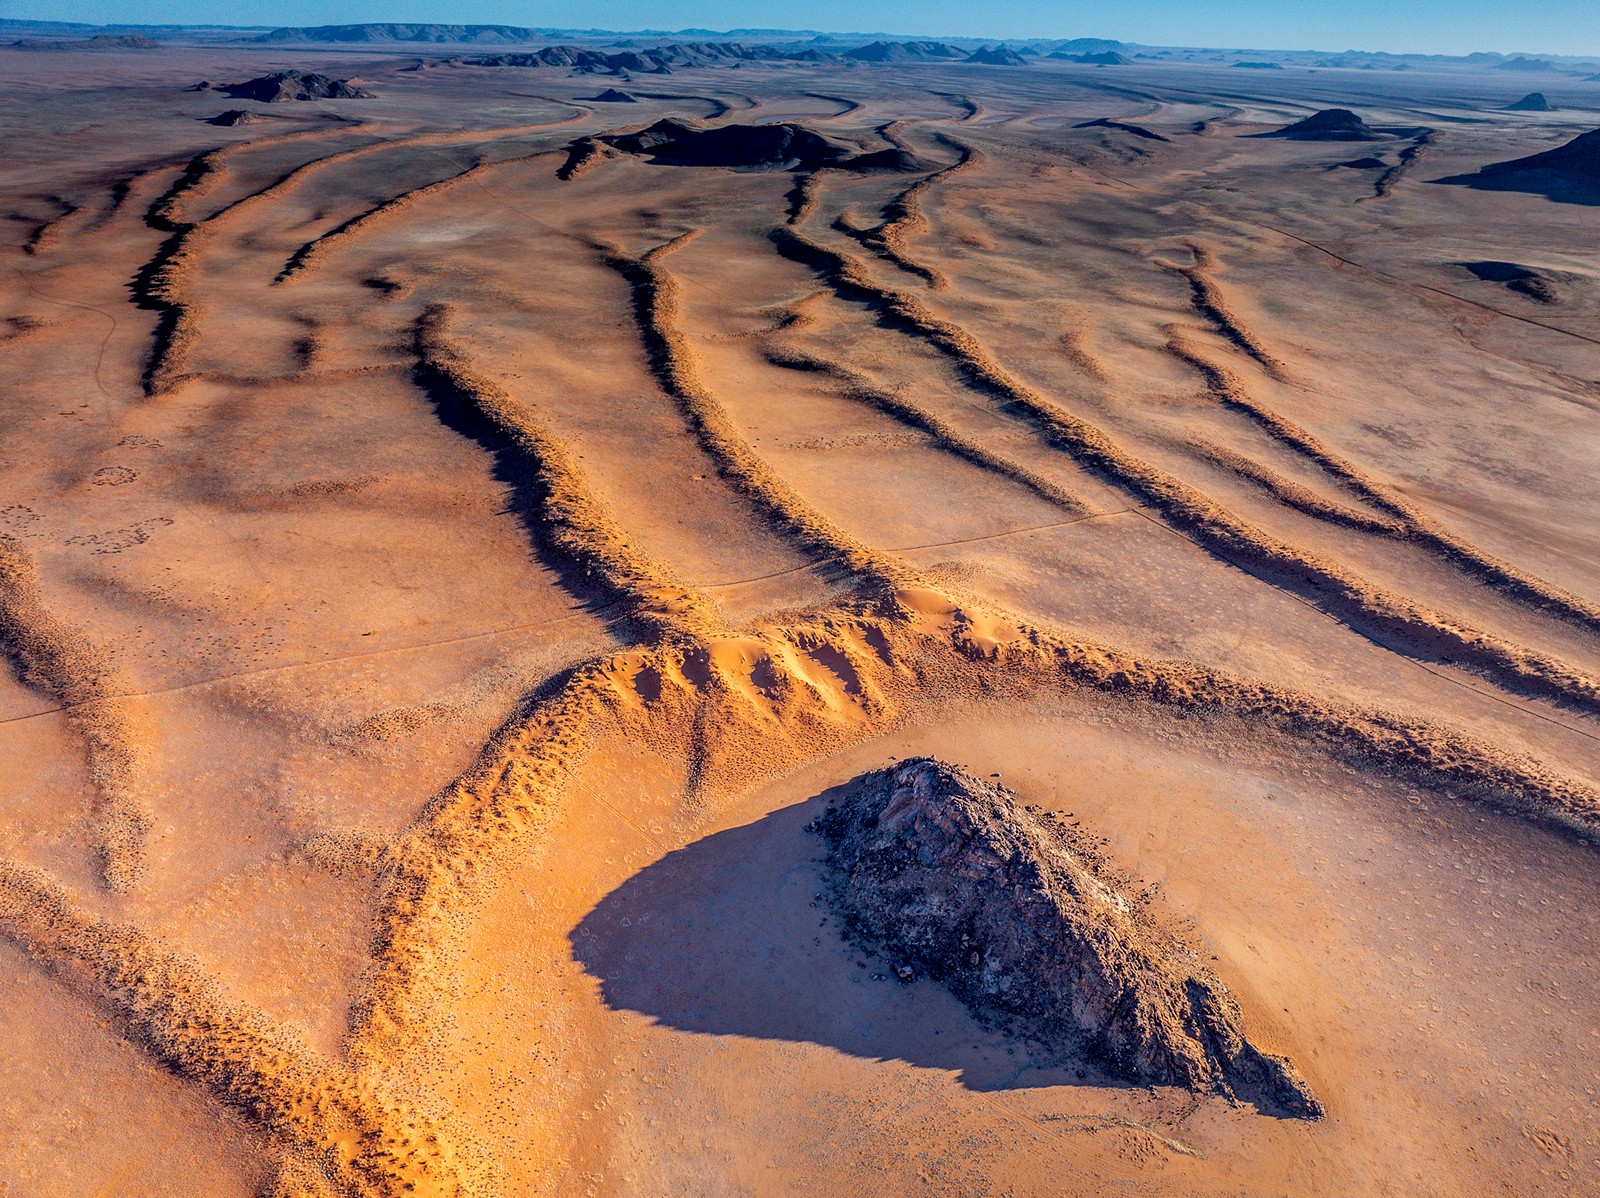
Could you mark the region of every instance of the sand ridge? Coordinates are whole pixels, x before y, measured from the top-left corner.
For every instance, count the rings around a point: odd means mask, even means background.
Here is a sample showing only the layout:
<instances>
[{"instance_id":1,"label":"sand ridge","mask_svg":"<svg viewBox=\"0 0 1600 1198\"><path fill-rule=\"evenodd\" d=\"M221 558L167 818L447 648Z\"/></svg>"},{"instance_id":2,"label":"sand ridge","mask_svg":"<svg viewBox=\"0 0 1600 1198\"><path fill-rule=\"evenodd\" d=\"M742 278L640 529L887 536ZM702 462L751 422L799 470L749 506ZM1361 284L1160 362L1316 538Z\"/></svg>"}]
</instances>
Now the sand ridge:
<instances>
[{"instance_id":1,"label":"sand ridge","mask_svg":"<svg viewBox=\"0 0 1600 1198\"><path fill-rule=\"evenodd\" d=\"M1589 750L1600 689L1582 499L1553 479L1590 444L1564 340L1505 347L1498 316L1453 339L1454 301L1240 245L1272 187L1284 189L1274 221L1329 242L1368 235L1362 221L1438 220L1450 204L1521 202L1460 189L1393 188L1369 207L1370 175L1325 170L1317 147L1258 139L1201 66L1184 83L1137 76L1156 103L1022 69L844 76L831 66L742 67L743 98L632 91L642 129L705 105L923 162L915 175L655 165L613 150L592 78L540 78L570 115L534 122L513 69L411 71L373 61L376 95L349 118L215 147L216 129L152 117L154 166L111 162L99 188L18 177L25 287L7 293L19 385L2 449L17 468L0 505L0 630L18 687L61 709L7 713L6 766L35 755L8 811L61 805L43 721L56 716L90 769L100 892L14 859L0 868L0 929L63 995L260 1137L264 1194L650 1193L628 1162L659 1126L683 1138L655 1159L662 1187L689 1173L750 1190L857 1188L869 1152L818 1152L818 1172L751 1177L744 1165L803 1137L753 1112L799 1078L836 1097L805 1108L844 1145L866 1100L884 1161L905 1148L937 1190L956 1142L917 1123L955 1093L1002 1112L943 1186L1045 1192L1063 1151L1085 1181L1213 1193L1254 1158L1274 1185L1329 1144L1385 1156L1399 1192L1424 1194L1376 1126L1427 1089L1410 1078L1373 1080L1340 1032L1299 1026L1302 966L1193 897L1179 907L1267 1051L1294 1056L1330 1114L1313 1142L1212 1097L1128 1094L1081 1075L1027 1084L933 1040L964 1025L913 986L906 1042L875 1050L866 996L801 1017L739 1008L756 962L698 978L714 1001L687 1009L573 938L673 852L706 862L756 803L874 748L893 753L963 706L1049 720L1059 704L1125 729L1154 773L1184 740L1214 745L1229 769L1327 773L1396 814L1382 860L1459 850L1405 830L1420 804L1463 802L1483 834L1595 840L1600 802ZM1307 276L1360 343L1409 320L1424 344L1374 399L1299 307ZM1336 937L1297 876L1251 849L1229 868L1274 896L1305 938ZM262 976L322 978L345 943L355 963L303 1028ZM1514 852L1505 866L1462 865L1522 887L1512 922L1565 878ZM1175 773L1162 793L1127 799L1213 821L1221 808ZM1447 158L1512 134L1466 126L1400 151ZM1105 147L1121 120L1160 137L1160 154L1118 157ZM1587 318L1586 275L1564 257L1562 321ZM1326 799L1286 797L1328 837L1345 835ZM165 683L174 659L214 655L213 679ZM298 663L248 659L250 638L303 645ZM1132 870L1157 877L1182 855L1151 839ZM1515 1112L1487 1093L1472 1100L1473 1135ZM845 994L868 995L871 965L840 958ZM763 895L808 900L803 862ZM1027 796L1069 795L1083 778L1027 779ZM684 515L715 510L747 525L745 540ZM1534 1117L1580 1148L1581 1115ZM103 377L125 384L80 407L65 399ZM452 584L464 629L427 604ZM1113 158L1140 186L1120 189L1095 172ZM723 1096L707 1104L689 1079L720 1076ZM1409 258L1388 268L1425 283L1433 266ZM682 1087L647 1099L634 1072ZM1497 1174L1530 1167L1524 1135ZM649 955L645 928L612 947ZM1406 1035L1431 1015L1394 1007ZM1495 414L1508 395L1540 419ZM77 851L69 829L42 860Z\"/></svg>"}]
</instances>

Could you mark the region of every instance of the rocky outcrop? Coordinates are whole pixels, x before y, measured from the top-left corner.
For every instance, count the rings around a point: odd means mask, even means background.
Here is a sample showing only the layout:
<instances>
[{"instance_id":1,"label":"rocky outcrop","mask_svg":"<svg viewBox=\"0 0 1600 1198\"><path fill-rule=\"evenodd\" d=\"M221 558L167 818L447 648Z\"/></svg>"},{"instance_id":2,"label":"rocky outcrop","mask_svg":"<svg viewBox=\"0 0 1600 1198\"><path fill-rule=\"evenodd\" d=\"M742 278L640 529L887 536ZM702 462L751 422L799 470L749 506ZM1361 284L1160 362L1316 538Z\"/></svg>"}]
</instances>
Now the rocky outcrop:
<instances>
[{"instance_id":1,"label":"rocky outcrop","mask_svg":"<svg viewBox=\"0 0 1600 1198\"><path fill-rule=\"evenodd\" d=\"M224 85L218 89L236 98L265 102L310 101L329 99L375 98L374 93L353 85L348 81L334 79L324 75L296 70L287 70L268 74L238 84Z\"/></svg>"},{"instance_id":2,"label":"rocky outcrop","mask_svg":"<svg viewBox=\"0 0 1600 1198\"><path fill-rule=\"evenodd\" d=\"M653 162L670 165L726 167L752 169L789 169L809 171L825 167L856 171L918 171L926 167L911 154L895 146L868 152L853 144L824 135L801 124L784 122L756 125L727 124L704 128L668 117L639 132L601 135L595 140L623 153L649 156Z\"/></svg>"},{"instance_id":3,"label":"rocky outcrop","mask_svg":"<svg viewBox=\"0 0 1600 1198\"><path fill-rule=\"evenodd\" d=\"M831 900L853 942L887 961L903 981L925 976L949 989L981 1021L1027 1038L1062 1063L1087 1055L1114 1076L1134 1083L1170 1085L1243 1099L1273 1114L1315 1118L1323 1110L1288 1060L1259 1051L1243 1036L1239 1006L1192 951L1164 930L1126 890L1086 837L1019 805L1010 791L931 758L919 758L859 777L812 827L825 840Z\"/></svg>"},{"instance_id":4,"label":"rocky outcrop","mask_svg":"<svg viewBox=\"0 0 1600 1198\"><path fill-rule=\"evenodd\" d=\"M1308 141L1369 141L1384 140L1386 135L1370 127L1355 113L1346 109L1335 108L1321 111L1281 129L1261 136Z\"/></svg>"},{"instance_id":5,"label":"rocky outcrop","mask_svg":"<svg viewBox=\"0 0 1600 1198\"><path fill-rule=\"evenodd\" d=\"M1542 93L1538 92L1531 92L1505 107L1505 111L1532 112L1549 112L1555 110Z\"/></svg>"}]
</instances>

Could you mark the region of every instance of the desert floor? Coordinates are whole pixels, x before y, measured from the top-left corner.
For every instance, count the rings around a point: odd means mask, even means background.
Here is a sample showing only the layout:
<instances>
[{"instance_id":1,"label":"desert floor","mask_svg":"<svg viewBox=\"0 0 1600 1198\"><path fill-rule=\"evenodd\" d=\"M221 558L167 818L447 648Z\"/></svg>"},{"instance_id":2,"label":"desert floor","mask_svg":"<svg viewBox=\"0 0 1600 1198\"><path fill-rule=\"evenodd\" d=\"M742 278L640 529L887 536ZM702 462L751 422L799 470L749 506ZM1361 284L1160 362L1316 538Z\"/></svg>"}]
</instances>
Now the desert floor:
<instances>
[{"instance_id":1,"label":"desert floor","mask_svg":"<svg viewBox=\"0 0 1600 1198\"><path fill-rule=\"evenodd\" d=\"M174 48L142 53L6 54L1 114L0 638L0 1193L11 1195L787 1194L1562 1195L1600 1192L1600 752L1600 280L1593 204L1433 182L1557 145L1600 124L1600 85L1547 86L1556 113L1499 113L1522 82L1469 73L758 65L618 81L378 54ZM891 759L925 752L962 764L1091 829L1235 992L1256 1041L1294 1059L1329 1112L1313 1123L1035 1061L926 980L903 986L848 946L822 906L812 819L830 788ZM917 170L867 174L672 166L568 145L667 115L722 124L792 121L869 149L901 145ZM292 65L363 79L378 99L248 106L188 86ZM1312 143L1252 137L1335 104L1394 134L1382 143ZM1462 265L1518 263L1548 282L1548 303ZM233 129L203 122L232 106L265 118ZM615 83L639 103L596 102Z\"/></svg>"}]
</instances>

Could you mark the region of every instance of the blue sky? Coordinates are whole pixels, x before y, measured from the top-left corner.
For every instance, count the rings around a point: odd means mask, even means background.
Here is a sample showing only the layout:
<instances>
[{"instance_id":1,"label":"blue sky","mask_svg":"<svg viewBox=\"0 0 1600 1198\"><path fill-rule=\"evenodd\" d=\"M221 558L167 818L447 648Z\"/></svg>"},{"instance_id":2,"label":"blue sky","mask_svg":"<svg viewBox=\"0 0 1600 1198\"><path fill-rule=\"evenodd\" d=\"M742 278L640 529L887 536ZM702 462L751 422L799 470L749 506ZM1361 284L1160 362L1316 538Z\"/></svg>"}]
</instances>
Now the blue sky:
<instances>
[{"instance_id":1,"label":"blue sky","mask_svg":"<svg viewBox=\"0 0 1600 1198\"><path fill-rule=\"evenodd\" d=\"M1080 0L1076 3L1024 0L992 5L964 0L816 0L803 4L780 4L765 0L453 0L23 0L0 0L0 15L107 23L323 24L368 21L434 21L623 29L771 27L892 32L925 36L1054 37L1096 36L1158 44L1250 48L1462 53L1474 50L1526 51L1600 56L1600 3L1595 0Z\"/></svg>"}]
</instances>

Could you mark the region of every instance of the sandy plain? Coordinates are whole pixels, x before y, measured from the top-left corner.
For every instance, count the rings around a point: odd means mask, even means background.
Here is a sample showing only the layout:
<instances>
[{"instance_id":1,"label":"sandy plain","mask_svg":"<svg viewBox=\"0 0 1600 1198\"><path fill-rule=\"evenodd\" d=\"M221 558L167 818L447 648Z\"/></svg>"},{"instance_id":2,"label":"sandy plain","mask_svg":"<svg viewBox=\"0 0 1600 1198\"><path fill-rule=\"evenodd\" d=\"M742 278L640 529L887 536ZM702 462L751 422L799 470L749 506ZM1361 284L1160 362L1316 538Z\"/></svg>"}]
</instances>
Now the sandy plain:
<instances>
[{"instance_id":1,"label":"sandy plain","mask_svg":"<svg viewBox=\"0 0 1600 1198\"><path fill-rule=\"evenodd\" d=\"M1520 83L1487 73L1245 72L1200 66L699 69L633 84L637 105L595 102L607 79L380 54L176 47L154 52L4 55L0 630L12 668L0 675L0 1193L22 1195L773 1194L1562 1195L1600 1192L1600 889L1592 848L1600 815L1600 293L1591 204L1432 182L1556 145L1600 124L1596 85L1545 84L1556 113L1501 113ZM903 987L847 945L823 908L811 819L831 786L918 752L954 760L1091 829L1236 993L1253 1037L1296 1061L1329 1112L1314 1123L1036 1062L925 980ZM574 140L669 116L721 124L792 121L871 150L901 144L921 167L904 173L741 171L569 154ZM232 102L187 86L292 65L363 79L378 99L255 106L264 120L228 130L204 122ZM1404 133L1371 147L1252 137L1333 105ZM1555 288L1548 304L1462 266L1491 260L1530 267Z\"/></svg>"}]
</instances>

